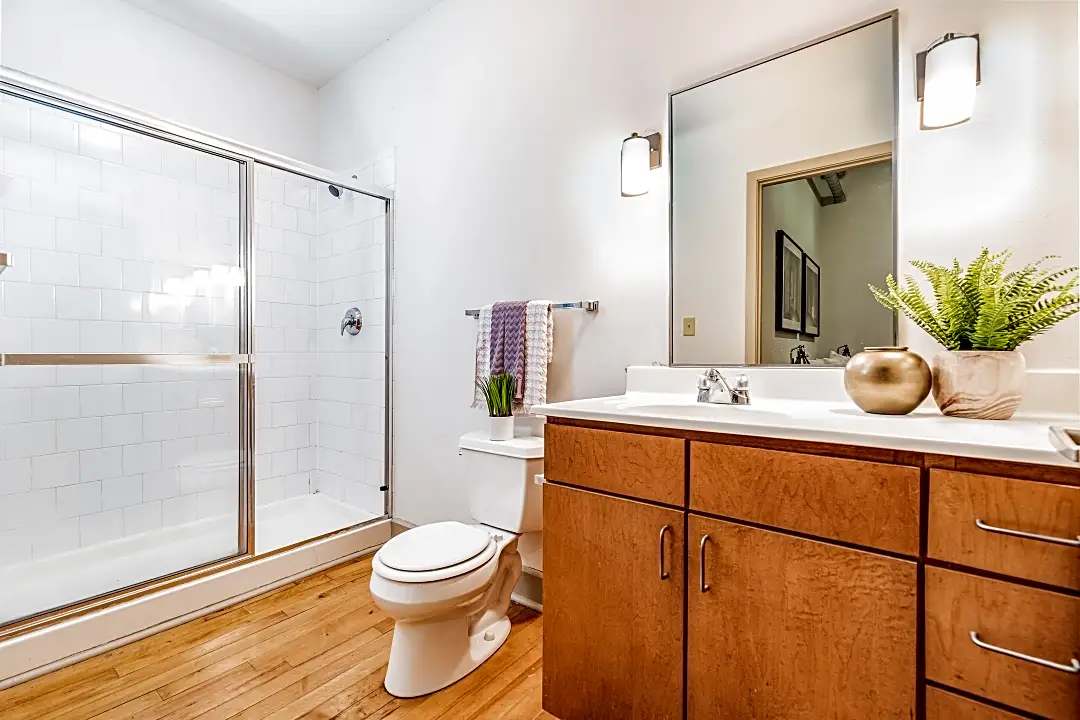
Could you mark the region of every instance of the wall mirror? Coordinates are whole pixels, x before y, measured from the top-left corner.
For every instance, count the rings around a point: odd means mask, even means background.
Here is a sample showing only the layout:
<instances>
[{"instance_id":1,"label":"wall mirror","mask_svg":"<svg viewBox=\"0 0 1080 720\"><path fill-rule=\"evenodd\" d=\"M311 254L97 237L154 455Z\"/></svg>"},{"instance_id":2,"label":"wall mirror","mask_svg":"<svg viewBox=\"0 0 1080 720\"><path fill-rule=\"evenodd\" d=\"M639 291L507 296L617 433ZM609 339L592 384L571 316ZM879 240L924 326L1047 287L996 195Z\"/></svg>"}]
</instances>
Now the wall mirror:
<instances>
[{"instance_id":1,"label":"wall mirror","mask_svg":"<svg viewBox=\"0 0 1080 720\"><path fill-rule=\"evenodd\" d=\"M897 50L895 13L888 14L673 93L670 98L671 156L671 365L840 365L865 347L896 344L896 317L873 299L867 284L881 285L896 266L895 140L897 123Z\"/></svg>"}]
</instances>

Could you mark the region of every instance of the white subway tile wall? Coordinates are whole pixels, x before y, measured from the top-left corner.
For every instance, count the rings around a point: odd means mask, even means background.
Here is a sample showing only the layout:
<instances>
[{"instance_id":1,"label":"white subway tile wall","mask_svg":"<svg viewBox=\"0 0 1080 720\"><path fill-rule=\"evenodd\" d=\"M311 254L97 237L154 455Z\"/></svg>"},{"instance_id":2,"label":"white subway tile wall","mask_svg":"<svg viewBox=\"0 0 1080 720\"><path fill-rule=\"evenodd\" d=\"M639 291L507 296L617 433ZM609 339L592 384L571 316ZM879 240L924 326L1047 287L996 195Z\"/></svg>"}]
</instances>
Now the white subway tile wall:
<instances>
[{"instance_id":1,"label":"white subway tile wall","mask_svg":"<svg viewBox=\"0 0 1080 720\"><path fill-rule=\"evenodd\" d=\"M239 163L5 95L0 100L0 249L10 254L14 265L0 276L0 353L236 353L238 348ZM203 518L238 513L239 378L235 366L95 366L87 367L0 367L0 567ZM237 549L221 547L223 557Z\"/></svg>"},{"instance_id":2,"label":"white subway tile wall","mask_svg":"<svg viewBox=\"0 0 1080 720\"><path fill-rule=\"evenodd\" d=\"M239 380L236 368L229 366L64 366L58 367L5 367L0 370L0 448L0 566L22 562L163 527L211 517L237 516L239 492L238 476ZM234 553L236 548L222 548L222 556Z\"/></svg>"},{"instance_id":3,"label":"white subway tile wall","mask_svg":"<svg viewBox=\"0 0 1080 720\"><path fill-rule=\"evenodd\" d=\"M316 306L318 357L313 389L318 415L318 443L314 488L351 505L376 514L383 513L386 451L386 374L385 370L386 286L386 218L384 201L346 191L336 198L326 191L319 193L319 235L314 248L318 275ZM363 330L356 337L340 334L340 322L347 309L357 307L363 315ZM380 167L383 185L393 185L392 162L384 160L353 173L367 182Z\"/></svg>"},{"instance_id":4,"label":"white subway tile wall","mask_svg":"<svg viewBox=\"0 0 1080 720\"><path fill-rule=\"evenodd\" d=\"M283 171L256 166L255 300L257 388L256 441L256 501L261 505L302 494L322 493L377 516L383 514L385 470L385 202L347 191L334 199L327 186ZM340 335L340 322L346 311L355 305L363 313L364 327L359 336ZM382 177L392 176L393 163L382 160ZM373 175L374 165L354 174Z\"/></svg>"},{"instance_id":5,"label":"white subway tile wall","mask_svg":"<svg viewBox=\"0 0 1080 720\"><path fill-rule=\"evenodd\" d=\"M298 230L300 215L306 216L305 227L316 226L316 181L256 164L255 284L256 442L256 503L262 505L311 493L317 435L315 408L310 389L316 366L315 299L316 264L311 255L315 234ZM285 205L286 195L293 200L293 205Z\"/></svg>"}]
</instances>

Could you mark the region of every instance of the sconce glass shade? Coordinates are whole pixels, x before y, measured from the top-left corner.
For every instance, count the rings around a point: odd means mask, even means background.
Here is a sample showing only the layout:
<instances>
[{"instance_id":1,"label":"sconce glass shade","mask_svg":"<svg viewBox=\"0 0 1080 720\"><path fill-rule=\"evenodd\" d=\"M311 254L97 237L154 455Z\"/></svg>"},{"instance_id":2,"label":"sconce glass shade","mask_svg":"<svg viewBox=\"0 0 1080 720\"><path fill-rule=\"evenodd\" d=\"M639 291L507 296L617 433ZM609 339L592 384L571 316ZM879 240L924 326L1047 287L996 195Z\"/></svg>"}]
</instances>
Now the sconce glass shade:
<instances>
[{"instance_id":1,"label":"sconce glass shade","mask_svg":"<svg viewBox=\"0 0 1080 720\"><path fill-rule=\"evenodd\" d=\"M650 154L650 141L634 132L632 136L623 141L621 155L621 181L622 195L626 197L639 196L649 192Z\"/></svg>"},{"instance_id":2,"label":"sconce glass shade","mask_svg":"<svg viewBox=\"0 0 1080 720\"><path fill-rule=\"evenodd\" d=\"M978 81L979 39L972 36L946 36L944 40L930 49L925 56L925 81L922 101L922 127L927 128L941 128L967 121L973 114Z\"/></svg>"}]
</instances>

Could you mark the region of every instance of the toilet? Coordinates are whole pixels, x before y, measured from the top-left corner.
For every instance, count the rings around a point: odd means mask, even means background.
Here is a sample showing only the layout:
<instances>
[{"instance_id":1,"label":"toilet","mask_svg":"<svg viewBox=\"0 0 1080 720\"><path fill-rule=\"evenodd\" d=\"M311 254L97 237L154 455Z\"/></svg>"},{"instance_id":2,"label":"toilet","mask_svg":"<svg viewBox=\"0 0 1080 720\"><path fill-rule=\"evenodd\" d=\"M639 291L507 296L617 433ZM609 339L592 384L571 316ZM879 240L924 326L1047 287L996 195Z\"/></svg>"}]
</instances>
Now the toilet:
<instances>
[{"instance_id":1,"label":"toilet","mask_svg":"<svg viewBox=\"0 0 1080 720\"><path fill-rule=\"evenodd\" d=\"M518 546L519 535L542 529L542 492L534 477L543 471L543 437L520 437L500 442L488 440L486 433L471 433L460 438L459 451L463 464L464 488L474 524L442 522L412 528L388 541L373 557L370 591L376 605L396 621L384 686L391 695L404 698L421 696L451 685L481 665L504 643L512 625L507 615L512 592L523 572Z\"/></svg>"}]
</instances>

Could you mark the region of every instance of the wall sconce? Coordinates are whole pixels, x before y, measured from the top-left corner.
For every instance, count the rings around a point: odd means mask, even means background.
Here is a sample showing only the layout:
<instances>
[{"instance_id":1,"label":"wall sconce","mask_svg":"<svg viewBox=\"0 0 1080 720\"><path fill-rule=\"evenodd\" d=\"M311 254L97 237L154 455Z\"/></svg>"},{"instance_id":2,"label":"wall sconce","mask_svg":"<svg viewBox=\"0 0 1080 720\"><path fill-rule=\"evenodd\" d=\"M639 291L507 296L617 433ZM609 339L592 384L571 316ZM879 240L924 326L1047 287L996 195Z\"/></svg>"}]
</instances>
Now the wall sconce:
<instances>
[{"instance_id":1,"label":"wall sconce","mask_svg":"<svg viewBox=\"0 0 1080 720\"><path fill-rule=\"evenodd\" d=\"M979 34L967 35L949 33L933 43L926 51L916 54L917 100L922 103L920 129L937 129L960 124L970 119L973 112L977 86L981 80L981 68Z\"/></svg>"},{"instance_id":2,"label":"wall sconce","mask_svg":"<svg viewBox=\"0 0 1080 720\"><path fill-rule=\"evenodd\" d=\"M649 171L662 166L662 140L660 132L656 132L643 137L636 132L623 141L621 156L621 191L623 197L639 196L649 192Z\"/></svg>"}]
</instances>

